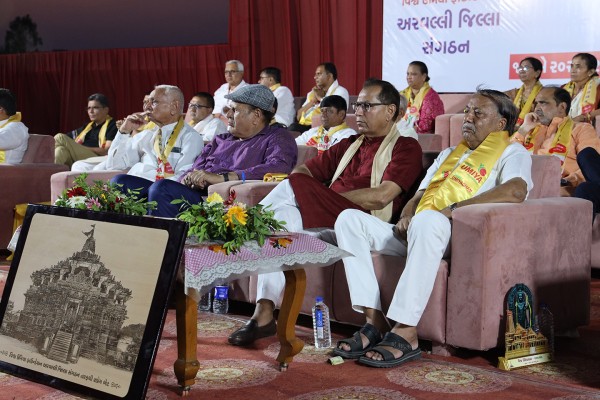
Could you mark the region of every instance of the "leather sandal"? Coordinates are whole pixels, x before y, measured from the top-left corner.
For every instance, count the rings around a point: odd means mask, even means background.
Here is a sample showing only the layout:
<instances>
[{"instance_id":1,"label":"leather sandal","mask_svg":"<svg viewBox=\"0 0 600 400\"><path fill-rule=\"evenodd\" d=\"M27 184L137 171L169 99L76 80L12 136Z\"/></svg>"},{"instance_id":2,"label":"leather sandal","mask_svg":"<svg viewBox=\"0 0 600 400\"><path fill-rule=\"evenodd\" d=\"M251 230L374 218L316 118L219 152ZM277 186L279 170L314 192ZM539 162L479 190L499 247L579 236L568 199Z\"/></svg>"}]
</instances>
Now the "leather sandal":
<instances>
[{"instance_id":1,"label":"leather sandal","mask_svg":"<svg viewBox=\"0 0 600 400\"><path fill-rule=\"evenodd\" d=\"M356 359L362 356L373 348L381 339L381 333L373 325L366 323L359 331L355 332L351 338L343 339L339 341L333 351L333 354L348 359ZM369 341L367 347L363 348L362 340L360 334L362 333ZM340 348L340 344L346 344L350 346L350 350L346 351Z\"/></svg>"},{"instance_id":2,"label":"leather sandal","mask_svg":"<svg viewBox=\"0 0 600 400\"><path fill-rule=\"evenodd\" d=\"M251 344L258 339L275 335L277 331L276 323L273 318L266 326L259 327L257 321L252 319L247 322L247 324L234 332L229 336L228 341L230 344L238 346L243 346Z\"/></svg>"},{"instance_id":3,"label":"leather sandal","mask_svg":"<svg viewBox=\"0 0 600 400\"><path fill-rule=\"evenodd\" d=\"M392 332L387 332L380 343L370 350L380 354L383 358L383 360L375 360L364 356L360 357L358 361L363 364L373 367L382 368L387 368L397 366L411 360L415 360L421 358L421 350L418 348L413 350L411 345L402 337ZM389 351L381 346L391 347L403 352L401 357L397 358Z\"/></svg>"}]
</instances>

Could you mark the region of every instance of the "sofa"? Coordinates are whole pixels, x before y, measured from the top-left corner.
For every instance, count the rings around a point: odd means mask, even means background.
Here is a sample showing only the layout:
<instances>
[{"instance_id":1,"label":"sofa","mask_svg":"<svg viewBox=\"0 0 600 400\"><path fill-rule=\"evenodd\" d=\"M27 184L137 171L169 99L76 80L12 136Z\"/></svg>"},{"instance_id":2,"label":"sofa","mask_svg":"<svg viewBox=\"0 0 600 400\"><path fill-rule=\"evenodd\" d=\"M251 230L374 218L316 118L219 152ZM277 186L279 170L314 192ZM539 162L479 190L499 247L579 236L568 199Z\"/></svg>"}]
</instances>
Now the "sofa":
<instances>
[{"instance_id":1,"label":"sofa","mask_svg":"<svg viewBox=\"0 0 600 400\"><path fill-rule=\"evenodd\" d=\"M449 354L454 347L476 350L487 350L503 344L505 321L505 295L511 287L518 283L524 283L530 287L535 299L535 306L544 301L553 313L556 332L571 330L588 323L590 307L590 255L592 232L590 220L592 205L587 200L559 197L560 162L557 158L548 156L533 156L532 176L535 185L525 202L518 204L488 204L463 207L454 211L450 257L441 261L433 291L418 328L420 339L431 341L433 352L437 354ZM329 266L307 269L307 288L301 312L310 315L315 296L323 296L325 303L329 305L332 320L361 326L364 321L360 314L352 310L342 261ZM376 274L381 285L382 304L385 310L388 306L405 262L405 258L373 254ZM232 298L248 302L256 302L256 276L232 282ZM263 183L253 182L233 187L239 200L254 205L266 192ZM210 190L217 191L223 188L213 184Z\"/></svg>"},{"instance_id":2,"label":"sofa","mask_svg":"<svg viewBox=\"0 0 600 400\"><path fill-rule=\"evenodd\" d=\"M29 134L28 147L20 164L0 164L0 186L4 188L0 200L0 248L5 250L12 236L13 229L14 209L17 204L27 203L46 202L51 200L50 187L50 178L53 174L69 169L63 165L54 164L54 141L53 136L33 134Z\"/></svg>"}]
</instances>

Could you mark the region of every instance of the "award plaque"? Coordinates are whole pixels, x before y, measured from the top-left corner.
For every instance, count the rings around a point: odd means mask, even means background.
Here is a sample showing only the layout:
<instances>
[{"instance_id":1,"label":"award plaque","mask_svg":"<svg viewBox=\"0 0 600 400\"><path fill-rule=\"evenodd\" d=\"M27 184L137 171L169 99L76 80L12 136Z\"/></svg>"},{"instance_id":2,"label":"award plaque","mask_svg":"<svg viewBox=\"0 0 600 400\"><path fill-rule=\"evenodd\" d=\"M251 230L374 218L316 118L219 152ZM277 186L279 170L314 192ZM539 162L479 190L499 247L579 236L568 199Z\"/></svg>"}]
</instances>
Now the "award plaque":
<instances>
[{"instance_id":1,"label":"award plaque","mask_svg":"<svg viewBox=\"0 0 600 400\"><path fill-rule=\"evenodd\" d=\"M509 370L520 367L552 361L552 354L548 339L540 332L534 310L534 300L530 289L524 284L517 284L510 289L507 296L506 311L505 356L499 358L498 368L505 370Z\"/></svg>"}]
</instances>

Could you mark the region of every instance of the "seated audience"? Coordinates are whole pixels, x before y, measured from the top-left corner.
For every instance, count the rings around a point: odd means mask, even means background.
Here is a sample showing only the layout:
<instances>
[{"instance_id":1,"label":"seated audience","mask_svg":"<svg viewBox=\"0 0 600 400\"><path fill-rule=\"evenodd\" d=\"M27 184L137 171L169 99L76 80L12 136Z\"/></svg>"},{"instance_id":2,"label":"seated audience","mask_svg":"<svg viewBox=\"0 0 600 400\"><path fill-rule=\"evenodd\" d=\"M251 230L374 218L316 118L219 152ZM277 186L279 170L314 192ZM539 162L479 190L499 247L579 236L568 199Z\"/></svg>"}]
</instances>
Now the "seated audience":
<instances>
[{"instance_id":1,"label":"seated audience","mask_svg":"<svg viewBox=\"0 0 600 400\"><path fill-rule=\"evenodd\" d=\"M444 106L439 94L429 86L430 79L426 64L420 61L413 61L408 66L406 78L409 86L400 93L408 100L407 110L403 118L403 123L399 126L413 127L417 133L434 133L435 118L439 115L444 114Z\"/></svg>"},{"instance_id":2,"label":"seated audience","mask_svg":"<svg viewBox=\"0 0 600 400\"><path fill-rule=\"evenodd\" d=\"M226 113L222 110L227 106L227 100L225 96L247 85L247 83L243 80L244 66L240 61L236 60L226 61L224 74L226 82L217 89L214 94L214 106L213 115L217 118L219 118Z\"/></svg>"},{"instance_id":3,"label":"seated audience","mask_svg":"<svg viewBox=\"0 0 600 400\"><path fill-rule=\"evenodd\" d=\"M64 164L70 167L76 161L92 157L106 155L117 132L116 122L109 115L109 106L107 97L100 93L96 93L88 97L87 113L90 119L89 123L67 134L59 133L54 136L55 142L55 163L60 164Z\"/></svg>"},{"instance_id":4,"label":"seated audience","mask_svg":"<svg viewBox=\"0 0 600 400\"><path fill-rule=\"evenodd\" d=\"M572 59L570 72L571 76L571 81L562 87L571 95L571 107L567 114L576 122L584 122L593 123L595 118L600 112L598 108L600 101L600 92L599 87L600 83L600 79L596 71L598 63L596 58L592 54L586 53L578 53Z\"/></svg>"},{"instance_id":5,"label":"seated audience","mask_svg":"<svg viewBox=\"0 0 600 400\"><path fill-rule=\"evenodd\" d=\"M466 108L462 130L464 140L458 146L444 150L429 169L416 194L405 206L396 225L385 222L359 210L347 210L341 213L334 225L338 246L354 254L343 259L352 305L355 310L364 314L366 323L353 337L339 341L333 353L346 358L358 359L360 363L375 367L392 367L420 357L417 327L433 288L438 268L450 241L453 210L473 204L522 202L533 185L531 179L531 158L523 147L509 141L517 116L517 110L508 96L495 90L478 90L471 98ZM391 255L406 256L406 265L398 283L386 316L382 311L378 282L374 272L370 251ZM489 172L485 174L476 171L484 168ZM389 319L395 322L392 328Z\"/></svg>"},{"instance_id":6,"label":"seated audience","mask_svg":"<svg viewBox=\"0 0 600 400\"><path fill-rule=\"evenodd\" d=\"M207 194L208 186L216 183L237 180L262 179L266 173L290 173L297 160L297 146L285 128L269 124L273 116L273 105L275 98L271 91L263 85L253 83L225 96L231 102L227 115L230 132L217 135L204 149L201 155L197 158L192 167L183 172L178 181L159 180L149 188L149 200L157 202L157 209L152 212L153 215L164 217L175 217L182 208L178 205L171 204L171 200L184 198L191 203L202 202L202 196Z\"/></svg>"},{"instance_id":7,"label":"seated audience","mask_svg":"<svg viewBox=\"0 0 600 400\"><path fill-rule=\"evenodd\" d=\"M320 104L322 125L318 127L314 127L300 135L295 140L298 145L304 145L317 147L319 154L328 149L342 140L356 134L356 131L348 127L345 121L346 115L347 103L341 96L335 95L324 97Z\"/></svg>"},{"instance_id":8,"label":"seated audience","mask_svg":"<svg viewBox=\"0 0 600 400\"><path fill-rule=\"evenodd\" d=\"M396 128L396 121L399 115L400 95L396 88L388 82L375 79L366 81L358 97L356 105L356 115L360 135L350 136L317 157L312 158L302 165L295 168L289 179L278 184L260 203L273 209L276 218L286 221L286 228L293 232L317 228L332 228L337 217L343 210L350 208L369 213L386 222L392 220L407 199L407 195L422 173L422 150L417 140L401 136ZM234 345L249 345L259 338L275 334L276 326L273 316L273 311L281 296L284 285L284 275L280 272L258 275L257 303L253 316L247 324L230 335L229 342Z\"/></svg>"},{"instance_id":9,"label":"seated audience","mask_svg":"<svg viewBox=\"0 0 600 400\"><path fill-rule=\"evenodd\" d=\"M147 190L155 180L177 180L192 164L203 148L202 137L190 126L184 122L183 112L184 98L182 91L177 86L165 85L157 85L151 95L149 110L142 113L131 114L124 121L115 139L114 145L110 151L107 169L125 169L130 168L127 174L116 175L111 181L123 185L124 189L142 189L140 193L141 197L148 198ZM147 118L157 126L144 130L132 137L132 132L148 123Z\"/></svg>"},{"instance_id":10,"label":"seated audience","mask_svg":"<svg viewBox=\"0 0 600 400\"><path fill-rule=\"evenodd\" d=\"M281 71L275 67L265 67L260 73L259 79L258 83L270 88L277 100L277 110L274 117L276 122L281 124L286 127L290 126L294 123L295 113L294 98L292 93L288 87L281 85Z\"/></svg>"},{"instance_id":11,"label":"seated audience","mask_svg":"<svg viewBox=\"0 0 600 400\"><path fill-rule=\"evenodd\" d=\"M600 151L600 140L593 126L587 123L577 122L567 116L571 99L567 91L559 87L544 87L536 97L535 111L526 115L523 123L517 132L513 136L511 140L521 142L532 154L553 155L560 158L562 166L563 189L561 194L569 196L575 186L585 180L577 164L577 153L588 146Z\"/></svg>"},{"instance_id":12,"label":"seated audience","mask_svg":"<svg viewBox=\"0 0 600 400\"><path fill-rule=\"evenodd\" d=\"M21 121L21 113L16 111L16 101L14 96L10 90L4 88L0 88L0 164L16 164L21 163L24 154L27 149L29 136L28 129Z\"/></svg>"},{"instance_id":13,"label":"seated audience","mask_svg":"<svg viewBox=\"0 0 600 400\"><path fill-rule=\"evenodd\" d=\"M212 141L215 135L227 132L227 128L220 118L215 118L212 114L214 110L214 99L208 92L197 92L189 102L187 115L190 120L190 124L197 132L201 134L205 143Z\"/></svg>"},{"instance_id":14,"label":"seated audience","mask_svg":"<svg viewBox=\"0 0 600 400\"><path fill-rule=\"evenodd\" d=\"M543 65L541 61L533 57L529 57L522 59L517 70L519 77L523 84L520 88L516 88L508 91L506 93L513 101L519 112L519 116L515 126L515 130L519 129L524 120L524 116L528 113L533 111L534 103L536 96L542 88L542 84L539 82L543 69Z\"/></svg>"},{"instance_id":15,"label":"seated audience","mask_svg":"<svg viewBox=\"0 0 600 400\"><path fill-rule=\"evenodd\" d=\"M576 188L573 194L574 197L582 198L591 201L593 204L593 210L595 214L600 212L600 156L598 150L592 147L587 147L579 152L577 155L577 161L580 168L581 172L585 179L585 182L581 182Z\"/></svg>"},{"instance_id":16,"label":"seated audience","mask_svg":"<svg viewBox=\"0 0 600 400\"><path fill-rule=\"evenodd\" d=\"M298 123L294 123L289 129L293 131L304 132L311 128L312 120L312 116L320 114L320 110L319 105L324 97L335 94L343 97L347 104L349 101L349 93L345 88L339 85L337 78L337 68L333 63L327 62L317 66L314 78L316 86L307 94L305 102L297 112Z\"/></svg>"}]
</instances>

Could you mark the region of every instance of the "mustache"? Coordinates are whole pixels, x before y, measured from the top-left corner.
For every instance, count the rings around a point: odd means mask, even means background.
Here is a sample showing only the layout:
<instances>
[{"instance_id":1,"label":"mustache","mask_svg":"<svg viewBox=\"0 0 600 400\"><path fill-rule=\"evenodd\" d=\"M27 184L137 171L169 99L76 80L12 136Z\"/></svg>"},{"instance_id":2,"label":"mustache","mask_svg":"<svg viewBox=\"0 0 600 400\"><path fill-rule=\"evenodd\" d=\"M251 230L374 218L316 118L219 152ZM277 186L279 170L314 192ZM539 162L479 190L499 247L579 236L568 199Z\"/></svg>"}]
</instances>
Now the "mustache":
<instances>
[{"instance_id":1,"label":"mustache","mask_svg":"<svg viewBox=\"0 0 600 400\"><path fill-rule=\"evenodd\" d=\"M475 129L475 125L473 123L465 122L464 122L462 126L463 131L464 130L466 129L474 131Z\"/></svg>"}]
</instances>

